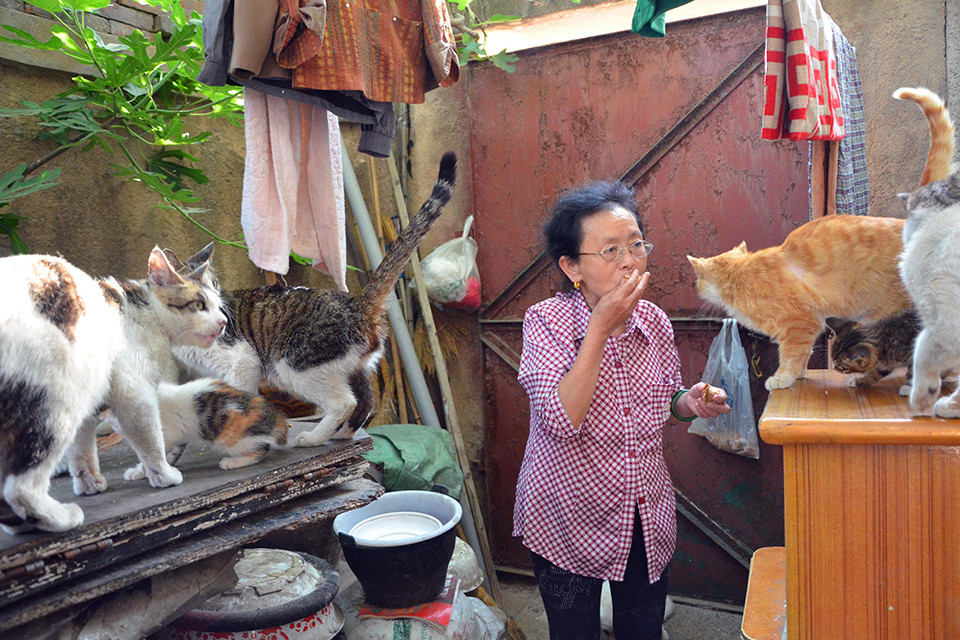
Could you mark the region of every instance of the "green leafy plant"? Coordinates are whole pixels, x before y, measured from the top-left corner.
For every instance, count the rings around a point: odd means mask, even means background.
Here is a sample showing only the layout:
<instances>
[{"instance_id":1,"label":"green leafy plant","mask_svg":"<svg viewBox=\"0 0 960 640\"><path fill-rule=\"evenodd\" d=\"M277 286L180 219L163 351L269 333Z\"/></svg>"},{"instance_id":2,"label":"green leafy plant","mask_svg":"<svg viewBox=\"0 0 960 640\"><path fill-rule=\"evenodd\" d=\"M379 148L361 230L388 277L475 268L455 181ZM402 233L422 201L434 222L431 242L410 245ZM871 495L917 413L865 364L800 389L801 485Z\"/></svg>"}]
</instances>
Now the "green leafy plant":
<instances>
[{"instance_id":1,"label":"green leafy plant","mask_svg":"<svg viewBox=\"0 0 960 640\"><path fill-rule=\"evenodd\" d=\"M109 43L86 24L88 14L109 5L109 0L25 0L30 4L51 13L56 21L50 29L51 37L45 41L11 25L1 25L7 35L0 37L2 41L27 48L57 51L91 68L89 74L73 77L74 87L40 104L22 100L22 108L0 110L0 117L31 116L37 118L43 128L38 138L52 141L57 146L44 157L4 174L5 191L0 192L0 206L36 190L55 186L59 171L45 171L34 179L27 176L71 148L86 151L97 146L118 155L121 160L111 165L116 175L142 183L158 195L164 207L172 209L221 243L242 247L243 243L222 238L198 221L197 216L206 210L187 206L199 200L191 186L208 182L207 176L196 165L196 158L183 148L203 143L211 134L205 131L191 133L190 122L205 116L224 117L236 125L242 124L242 96L236 87L210 87L195 80L204 63L199 14L193 13L189 18L176 0L151 0L150 4L165 11L173 23L172 33L147 36L138 31ZM6 213L0 224L0 233L8 236L14 253L27 251L27 246L16 233L21 218Z\"/></svg>"},{"instance_id":2,"label":"green leafy plant","mask_svg":"<svg viewBox=\"0 0 960 640\"><path fill-rule=\"evenodd\" d=\"M485 26L492 24L507 22L518 20L519 16L497 14L486 20L479 20L471 8L472 0L448 0L451 5L456 7L457 11L451 11L451 23L456 34L460 61L461 66L471 60L486 60L491 62L499 68L509 73L513 73L515 69L514 63L519 59L516 55L507 53L505 49L499 52L490 54L483 46L481 35Z\"/></svg>"}]
</instances>

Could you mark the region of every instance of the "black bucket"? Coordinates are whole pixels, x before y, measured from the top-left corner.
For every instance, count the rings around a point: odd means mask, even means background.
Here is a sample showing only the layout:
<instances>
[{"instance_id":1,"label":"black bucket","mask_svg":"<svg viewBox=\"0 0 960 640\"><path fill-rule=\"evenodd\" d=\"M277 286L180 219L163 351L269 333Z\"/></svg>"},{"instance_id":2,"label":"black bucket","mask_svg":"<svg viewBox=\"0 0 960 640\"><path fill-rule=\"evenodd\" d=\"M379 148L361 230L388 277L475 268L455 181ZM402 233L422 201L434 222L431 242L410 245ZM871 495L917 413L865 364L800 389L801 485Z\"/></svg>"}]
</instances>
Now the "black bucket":
<instances>
[{"instance_id":1,"label":"black bucket","mask_svg":"<svg viewBox=\"0 0 960 640\"><path fill-rule=\"evenodd\" d=\"M410 607L435 600L441 593L445 585L447 568L455 546L456 526L462 514L461 504L448 496L439 493L420 491L398 491L385 494L377 500L361 508L340 515L335 518L333 526L341 544L346 562L357 577L364 591L367 604L388 608ZM427 513L440 521L441 526L434 531L405 541L392 540L387 542L354 537L348 533L357 524L370 517L398 511Z\"/></svg>"}]
</instances>

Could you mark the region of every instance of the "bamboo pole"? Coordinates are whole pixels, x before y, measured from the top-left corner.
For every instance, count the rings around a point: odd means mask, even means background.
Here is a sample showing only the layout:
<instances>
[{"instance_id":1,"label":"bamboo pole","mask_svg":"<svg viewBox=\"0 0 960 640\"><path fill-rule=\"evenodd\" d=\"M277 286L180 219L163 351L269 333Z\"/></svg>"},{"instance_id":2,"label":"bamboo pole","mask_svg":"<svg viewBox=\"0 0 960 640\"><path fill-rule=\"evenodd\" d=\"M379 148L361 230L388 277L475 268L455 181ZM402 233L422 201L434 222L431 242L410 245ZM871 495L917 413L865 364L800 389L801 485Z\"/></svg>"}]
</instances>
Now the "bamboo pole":
<instances>
[{"instance_id":1,"label":"bamboo pole","mask_svg":"<svg viewBox=\"0 0 960 640\"><path fill-rule=\"evenodd\" d=\"M464 476L464 485L468 505L476 532L477 542L480 549L489 592L497 602L501 601L500 590L481 512L470 463L460 429L445 362L439 342L433 317L431 304L428 298L417 250L412 253L410 264L414 277L420 307L434 360L437 377L440 387L447 426L453 438L460 466ZM409 222L398 171L392 156L387 162L390 172L401 221L405 227Z\"/></svg>"}]
</instances>

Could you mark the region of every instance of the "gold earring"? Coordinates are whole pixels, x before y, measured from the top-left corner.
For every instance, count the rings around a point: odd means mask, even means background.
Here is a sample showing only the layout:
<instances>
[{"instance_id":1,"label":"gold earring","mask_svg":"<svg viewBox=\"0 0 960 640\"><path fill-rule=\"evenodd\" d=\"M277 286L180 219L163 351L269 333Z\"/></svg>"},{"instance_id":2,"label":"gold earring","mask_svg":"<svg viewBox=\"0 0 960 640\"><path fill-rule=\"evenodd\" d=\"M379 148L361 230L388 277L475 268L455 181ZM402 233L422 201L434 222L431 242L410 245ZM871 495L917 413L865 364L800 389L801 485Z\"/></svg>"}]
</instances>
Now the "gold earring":
<instances>
[{"instance_id":1,"label":"gold earring","mask_svg":"<svg viewBox=\"0 0 960 640\"><path fill-rule=\"evenodd\" d=\"M579 290L581 286L581 282L578 280L577 282L576 280L573 284L574 289Z\"/></svg>"}]
</instances>

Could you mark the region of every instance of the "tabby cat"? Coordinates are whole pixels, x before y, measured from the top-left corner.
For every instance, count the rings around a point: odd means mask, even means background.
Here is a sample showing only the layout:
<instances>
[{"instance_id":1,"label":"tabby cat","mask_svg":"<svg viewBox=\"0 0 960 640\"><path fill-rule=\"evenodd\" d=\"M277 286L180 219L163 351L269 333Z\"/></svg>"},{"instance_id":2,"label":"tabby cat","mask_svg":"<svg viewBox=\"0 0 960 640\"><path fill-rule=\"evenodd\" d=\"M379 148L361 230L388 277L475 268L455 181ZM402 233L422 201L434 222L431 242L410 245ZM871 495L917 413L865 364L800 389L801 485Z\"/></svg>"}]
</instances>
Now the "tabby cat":
<instances>
[{"instance_id":1,"label":"tabby cat","mask_svg":"<svg viewBox=\"0 0 960 640\"><path fill-rule=\"evenodd\" d=\"M863 373L860 377L850 379L850 386L869 387L899 368L907 367L907 384L899 390L902 396L909 393L914 342L921 328L920 318L915 309L910 308L874 322L864 324L855 320L831 317L825 320L833 335L831 354L835 370L845 373Z\"/></svg>"},{"instance_id":2,"label":"tabby cat","mask_svg":"<svg viewBox=\"0 0 960 640\"><path fill-rule=\"evenodd\" d=\"M824 318L831 316L858 318L865 322L875 321L911 306L911 301L899 277L897 263L903 244L904 221L899 219L840 215L832 215L803 224L791 232L780 246L748 252L744 243L729 251L709 258L687 256L697 276L696 289L703 299L720 307L747 327L765 334L778 343L779 368L764 384L767 389L787 388L799 377L803 377L813 344L825 327ZM953 125L938 96L922 88L901 88L894 96L918 102L927 117L931 139L923 181L948 174L953 150Z\"/></svg>"},{"instance_id":3,"label":"tabby cat","mask_svg":"<svg viewBox=\"0 0 960 640\"><path fill-rule=\"evenodd\" d=\"M213 449L226 454L219 462L220 469L232 469L252 465L263 459L270 449L286 445L289 425L286 417L265 398L245 393L214 379L202 378L184 384L162 383L158 384L158 401L168 464L176 465L188 445L202 442L209 443ZM101 451L110 448L122 440L118 433L98 439L98 447ZM143 477L143 469L140 463L130 475Z\"/></svg>"},{"instance_id":4,"label":"tabby cat","mask_svg":"<svg viewBox=\"0 0 960 640\"><path fill-rule=\"evenodd\" d=\"M0 259L0 397L0 477L4 499L21 522L4 519L4 530L19 531L34 527L50 531L64 531L82 524L83 512L77 505L60 503L48 495L50 477L66 451L76 494L103 492L107 485L100 473L95 443L96 412L106 402L147 470L151 485L162 487L181 483L182 475L165 460L156 394L157 382L177 373L170 345L211 346L227 322L219 308L221 300L206 271L212 245L190 259L198 268L189 274L178 274L159 247L151 252L148 263L149 277L143 281L119 281L113 278L95 279L62 258L42 255L20 255Z\"/></svg>"},{"instance_id":5,"label":"tabby cat","mask_svg":"<svg viewBox=\"0 0 960 640\"><path fill-rule=\"evenodd\" d=\"M228 385L255 394L264 378L277 388L318 407L323 416L314 429L300 433L296 439L296 446L318 446L333 437L349 438L365 423L373 408L373 393L368 377L382 356L387 330L385 314L395 283L411 254L450 200L455 180L456 155L449 151L441 160L439 174L430 197L392 245L365 288L358 294L298 287L269 286L225 293L223 299L229 320L225 333L210 350L175 348L176 356L196 374L223 379Z\"/></svg>"}]
</instances>

